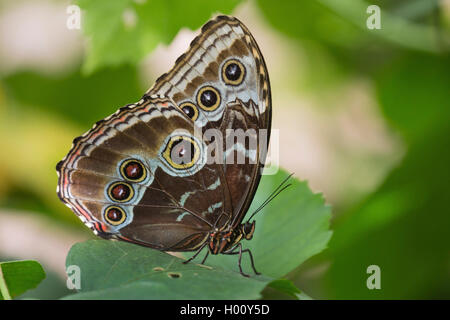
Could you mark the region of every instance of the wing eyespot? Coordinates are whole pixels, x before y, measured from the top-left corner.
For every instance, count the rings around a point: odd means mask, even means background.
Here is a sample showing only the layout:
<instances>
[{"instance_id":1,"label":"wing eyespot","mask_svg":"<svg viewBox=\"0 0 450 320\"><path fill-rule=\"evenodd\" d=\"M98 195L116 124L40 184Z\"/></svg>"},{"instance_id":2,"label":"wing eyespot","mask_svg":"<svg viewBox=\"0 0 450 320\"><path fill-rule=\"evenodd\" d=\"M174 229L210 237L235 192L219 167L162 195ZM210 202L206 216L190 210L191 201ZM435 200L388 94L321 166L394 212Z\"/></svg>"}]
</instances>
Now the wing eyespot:
<instances>
[{"instance_id":1,"label":"wing eyespot","mask_svg":"<svg viewBox=\"0 0 450 320\"><path fill-rule=\"evenodd\" d=\"M134 159L128 159L123 162L120 167L120 172L123 178L129 181L136 182L141 182L145 180L147 176L147 171L145 167L140 160Z\"/></svg>"},{"instance_id":2,"label":"wing eyespot","mask_svg":"<svg viewBox=\"0 0 450 320\"><path fill-rule=\"evenodd\" d=\"M108 195L112 201L117 202L126 202L132 199L134 195L134 191L132 187L128 183L122 182L118 181L120 182L115 182L111 184L108 188Z\"/></svg>"},{"instance_id":3,"label":"wing eyespot","mask_svg":"<svg viewBox=\"0 0 450 320\"><path fill-rule=\"evenodd\" d=\"M162 155L169 165L175 169L188 169L192 167L196 164L200 157L200 149L196 141L189 137L180 135L171 137Z\"/></svg>"},{"instance_id":4,"label":"wing eyespot","mask_svg":"<svg viewBox=\"0 0 450 320\"><path fill-rule=\"evenodd\" d=\"M222 80L228 85L237 86L241 84L245 78L246 70L244 66L239 60L235 59L230 59L223 64L222 69Z\"/></svg>"},{"instance_id":5,"label":"wing eyespot","mask_svg":"<svg viewBox=\"0 0 450 320\"><path fill-rule=\"evenodd\" d=\"M109 224L113 226L117 226L121 224L125 221L127 216L124 210L121 208L117 206L110 206L105 209L104 214L104 220Z\"/></svg>"},{"instance_id":6,"label":"wing eyespot","mask_svg":"<svg viewBox=\"0 0 450 320\"><path fill-rule=\"evenodd\" d=\"M215 88L211 86L204 86L198 91L197 96L197 103L199 107L206 111L213 111L217 109L220 105L221 101L221 99L219 91Z\"/></svg>"},{"instance_id":7,"label":"wing eyespot","mask_svg":"<svg viewBox=\"0 0 450 320\"><path fill-rule=\"evenodd\" d=\"M180 109L190 118L194 121L197 119L199 114L197 106L190 102L185 102L180 105Z\"/></svg>"}]
</instances>

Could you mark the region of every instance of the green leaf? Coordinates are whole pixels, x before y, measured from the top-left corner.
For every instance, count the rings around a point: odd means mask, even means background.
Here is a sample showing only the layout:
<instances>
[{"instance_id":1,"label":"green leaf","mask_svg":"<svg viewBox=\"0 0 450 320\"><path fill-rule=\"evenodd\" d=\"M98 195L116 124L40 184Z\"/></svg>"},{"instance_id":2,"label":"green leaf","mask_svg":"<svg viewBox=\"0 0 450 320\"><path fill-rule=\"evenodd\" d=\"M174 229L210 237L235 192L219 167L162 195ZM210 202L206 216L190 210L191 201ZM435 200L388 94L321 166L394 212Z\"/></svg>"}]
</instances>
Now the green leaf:
<instances>
[{"instance_id":1,"label":"green leaf","mask_svg":"<svg viewBox=\"0 0 450 320\"><path fill-rule=\"evenodd\" d=\"M0 300L10 300L20 295L28 290L36 287L45 277L45 273L41 265L37 261L31 260L22 261L0 262Z\"/></svg>"},{"instance_id":2,"label":"green leaf","mask_svg":"<svg viewBox=\"0 0 450 320\"><path fill-rule=\"evenodd\" d=\"M186 265L182 263L182 259L151 249L128 243L96 240L74 245L68 255L66 265L76 265L80 267L81 285L80 292L65 298L70 299L248 299L258 299L261 295L261 291L269 284L297 298L307 298L289 280L273 281L293 270L308 258L324 249L331 235L329 230L330 208L325 205L322 197L311 192L305 183L291 178L292 185L255 216L257 223L254 238L250 241L243 241L244 248L250 248L254 255L257 269L265 276L256 276L252 273L248 257L245 253L242 260L244 271L251 274L250 278L243 277L238 270L238 257L221 255L209 257L205 266L195 265L196 260ZM249 213L262 203L288 174L281 170L277 175L263 177L252 207ZM179 276L175 278L169 277L172 273Z\"/></svg>"},{"instance_id":3,"label":"green leaf","mask_svg":"<svg viewBox=\"0 0 450 320\"><path fill-rule=\"evenodd\" d=\"M408 20L404 17L388 11L389 4L384 1L342 0L338 1L332 0L318 0L301 2L294 0L288 0L281 3L268 0L258 0L259 5L270 23L287 34L302 39L312 39L341 47L353 47L357 49L366 47L376 41L380 40L410 49L428 52L440 52L442 48L436 38L436 26L430 23L419 24ZM378 4L381 9L381 29L372 30L367 28L366 21L372 15L366 10L372 4ZM433 2L430 7L438 7L437 1L426 1ZM445 34L446 40L448 40L448 34Z\"/></svg>"},{"instance_id":4,"label":"green leaf","mask_svg":"<svg viewBox=\"0 0 450 320\"><path fill-rule=\"evenodd\" d=\"M260 297L260 292L272 279L261 277L246 278L237 273L221 268L200 266L193 263L183 264L183 260L165 253L128 243L99 240L91 240L73 246L70 251L66 262L66 266L75 265L80 266L81 284L80 293L69 296L65 299L222 299L226 297L230 299L256 299Z\"/></svg>"},{"instance_id":5,"label":"green leaf","mask_svg":"<svg viewBox=\"0 0 450 320\"><path fill-rule=\"evenodd\" d=\"M313 193L309 188L306 182L291 178L291 186L283 192L255 216L256 228L253 240L243 242L244 248L249 248L253 254L257 270L266 275L276 278L283 277L309 258L325 249L332 233L329 229L329 220L331 216L331 208L325 204L322 195ZM276 175L263 177L248 214L253 212L266 200L269 195L289 174L281 169ZM238 272L236 256L217 255L208 258L208 264L223 265ZM248 258L243 259L244 270L250 273L251 267Z\"/></svg>"},{"instance_id":6,"label":"green leaf","mask_svg":"<svg viewBox=\"0 0 450 320\"><path fill-rule=\"evenodd\" d=\"M185 1L181 0L160 0L146 1L120 0L112 2L108 0L80 0L76 1L83 11L83 31L90 40L90 44L83 70L89 73L104 66L112 66L127 63L135 64L160 43L169 43L183 26L192 29L196 29L203 25L214 13L230 13L240 0L223 1L215 0L204 1L200 0Z\"/></svg>"},{"instance_id":7,"label":"green leaf","mask_svg":"<svg viewBox=\"0 0 450 320\"><path fill-rule=\"evenodd\" d=\"M432 24L428 24L422 25L414 23L384 10L384 4L381 0L379 4L383 9L380 13L381 28L376 30L371 30L367 28L366 21L371 14L367 13L367 9L372 3L360 0L343 0L339 1L327 0L316 0L350 22L359 27L361 30L397 45L416 50L428 52L437 52L441 51L435 35L436 31L436 26ZM438 1L427 1L432 2L431 7L438 7Z\"/></svg>"},{"instance_id":8,"label":"green leaf","mask_svg":"<svg viewBox=\"0 0 450 320\"><path fill-rule=\"evenodd\" d=\"M290 280L284 279L278 279L269 283L268 287L270 287L286 294L296 299L301 300L309 300L313 299L311 298L298 289Z\"/></svg>"},{"instance_id":9,"label":"green leaf","mask_svg":"<svg viewBox=\"0 0 450 320\"><path fill-rule=\"evenodd\" d=\"M447 55L436 56L421 54L407 55L403 54L381 68L377 74L375 80L377 95L382 111L391 125L402 134L409 144L435 133L437 129L447 125L450 114L450 108L444 106L449 97L450 69L450 60Z\"/></svg>"},{"instance_id":10,"label":"green leaf","mask_svg":"<svg viewBox=\"0 0 450 320\"><path fill-rule=\"evenodd\" d=\"M138 76L136 68L128 66L122 66L117 68L106 68L88 76L83 76L78 69L71 73L51 77L31 72L19 72L2 79L2 83L12 101L18 101L20 108L39 109L51 112L68 120L82 125L87 130L92 126L93 122L113 113L119 108L129 103L138 101L142 97L143 88L139 85Z\"/></svg>"}]
</instances>

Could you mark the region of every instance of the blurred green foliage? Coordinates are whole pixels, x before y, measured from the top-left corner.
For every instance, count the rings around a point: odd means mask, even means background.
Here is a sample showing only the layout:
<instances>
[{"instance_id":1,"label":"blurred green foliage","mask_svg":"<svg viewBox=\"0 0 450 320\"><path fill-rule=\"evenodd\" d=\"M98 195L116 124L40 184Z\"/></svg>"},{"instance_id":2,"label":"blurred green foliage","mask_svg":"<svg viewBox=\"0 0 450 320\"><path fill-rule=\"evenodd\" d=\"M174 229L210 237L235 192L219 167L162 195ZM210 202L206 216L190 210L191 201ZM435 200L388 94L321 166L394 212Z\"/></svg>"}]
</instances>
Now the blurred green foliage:
<instances>
[{"instance_id":1,"label":"blurred green foliage","mask_svg":"<svg viewBox=\"0 0 450 320\"><path fill-rule=\"evenodd\" d=\"M30 71L15 73L4 78L3 83L6 93L10 97L14 97L15 101L26 108L36 108L56 114L63 117L67 120L83 126L86 130L93 125L93 119L102 119L116 109L127 104L140 99L144 89L140 87L137 74L136 68L129 66L121 66L114 68L106 68L88 76L81 75L80 70L67 74L50 77Z\"/></svg>"},{"instance_id":2,"label":"blurred green foliage","mask_svg":"<svg viewBox=\"0 0 450 320\"><path fill-rule=\"evenodd\" d=\"M46 276L42 266L37 261L31 260L25 260L19 261L0 262L0 300L10 300L22 294L28 290L36 287Z\"/></svg>"},{"instance_id":3,"label":"blurred green foliage","mask_svg":"<svg viewBox=\"0 0 450 320\"><path fill-rule=\"evenodd\" d=\"M450 298L450 212L447 204L449 197L450 130L449 119L450 106L449 7L436 0L359 1L342 0L282 1L256 0L251 7L276 30L301 46L307 63L301 66L307 70L291 69L292 74L303 71L307 85L297 90L310 90L310 94L320 96L327 90L356 78L365 80L373 87L374 97L387 124L404 142L406 155L376 189L350 207L335 205L333 226L334 234L326 251L308 262L306 271L321 269L322 273L313 281L305 279L301 273L291 273L290 279L314 298L346 298L369 299ZM19 71L0 79L0 134L16 138L0 140L0 206L5 207L28 208L67 222L68 210L59 203L55 195L56 177L53 166L69 149L71 139L85 131L96 121L111 113L124 104L137 101L145 90L139 82L137 63L160 43L169 43L181 27L198 28L215 12L231 13L240 1L148 1L143 4L138 1L101 1L79 0L85 16L84 31L89 43L83 65L63 75L50 76L31 71ZM368 290L366 286L366 268L373 263L381 267L381 290ZM366 29L367 7L370 3L381 6L381 30ZM27 167L33 174L14 169ZM128 17L127 24L123 24L124 13Z\"/></svg>"},{"instance_id":4,"label":"blurred green foliage","mask_svg":"<svg viewBox=\"0 0 450 320\"><path fill-rule=\"evenodd\" d=\"M240 0L229 0L225 1L215 0L204 1L200 0L181 1L173 0L164 0L144 1L122 0L115 1L103 0L92 1L88 0L79 0L75 2L85 11L83 31L91 39L90 46L84 65L84 71L89 73L101 67L119 65L125 63L131 63L135 64L159 44L168 43L172 40L181 28L185 27L195 30L211 17L212 13L220 12L228 15Z\"/></svg>"},{"instance_id":5,"label":"blurred green foliage","mask_svg":"<svg viewBox=\"0 0 450 320\"><path fill-rule=\"evenodd\" d=\"M394 169L379 188L356 207L345 212L336 223L335 237L330 245L330 254L334 261L328 275L328 280L335 298L406 298L413 299L450 297L450 278L449 273L450 215L446 203L449 199L450 163L450 110L449 106L450 62L446 57L427 56L415 54L408 54L384 67L376 77L378 99L388 121L401 133L408 145L408 152L400 165ZM376 263L383 270L382 291L369 291L365 286L366 275L360 266L368 266Z\"/></svg>"}]
</instances>

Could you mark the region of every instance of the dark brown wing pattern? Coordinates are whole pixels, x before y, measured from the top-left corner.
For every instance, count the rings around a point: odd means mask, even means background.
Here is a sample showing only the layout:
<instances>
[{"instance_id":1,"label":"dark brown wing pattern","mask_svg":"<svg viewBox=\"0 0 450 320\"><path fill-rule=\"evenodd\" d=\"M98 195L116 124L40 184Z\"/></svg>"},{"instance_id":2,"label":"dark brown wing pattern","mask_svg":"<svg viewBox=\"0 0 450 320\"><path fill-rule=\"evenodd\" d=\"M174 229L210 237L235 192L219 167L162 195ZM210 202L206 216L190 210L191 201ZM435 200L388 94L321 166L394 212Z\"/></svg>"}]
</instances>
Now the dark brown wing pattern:
<instances>
[{"instance_id":1,"label":"dark brown wing pattern","mask_svg":"<svg viewBox=\"0 0 450 320\"><path fill-rule=\"evenodd\" d=\"M241 222L252 200L259 182L268 144L271 119L271 103L269 79L262 55L253 37L244 25L236 19L228 16L219 16L206 24L187 52L178 58L172 70L160 77L139 102L119 109L116 113L98 123L84 135L75 139L69 153L58 165L58 194L61 200L75 212L85 224L101 237L129 241L161 250L182 251L196 250L204 244L212 230L232 223L235 227ZM268 131L266 137L260 135L261 129ZM221 138L223 143L217 144Z\"/></svg>"},{"instance_id":2,"label":"dark brown wing pattern","mask_svg":"<svg viewBox=\"0 0 450 320\"><path fill-rule=\"evenodd\" d=\"M245 26L237 18L226 16L218 16L203 26L201 34L192 41L189 50L177 59L175 66L167 73L158 78L154 86L149 90L149 94L156 93L171 97L181 108L185 105L195 107L198 114L194 122L203 129L203 133L212 128L219 129L224 137L224 157L237 159L246 156L245 164L234 163L228 164L224 161L223 170L226 177L226 183L225 188L229 189L232 203L232 213L233 221L237 224L241 222L250 205L259 183L269 141L271 121L271 97L270 84L267 69L262 55L254 38ZM213 87L220 96L220 103L211 110L202 105L200 97L203 90ZM226 72L234 61L242 77L227 79ZM240 135L241 141L237 137L234 143L226 143L228 136L226 130L236 130L235 134ZM248 139L254 129L258 135L252 137L257 146L243 145L242 138ZM224 217L219 226L228 220ZM240 134L239 129L244 130L244 136ZM259 133L263 135L261 141Z\"/></svg>"},{"instance_id":3,"label":"dark brown wing pattern","mask_svg":"<svg viewBox=\"0 0 450 320\"><path fill-rule=\"evenodd\" d=\"M188 137L187 142L201 154L205 148L200 140L193 140L194 123L167 98L152 98L121 109L114 115L98 123L93 129L83 136L75 139L72 151L56 166L59 173L58 194L62 201L78 214L81 220L98 235L107 238L116 238L139 243L159 249L194 249L208 233L212 226L213 217L208 216L211 205L222 201L223 196L215 191L214 187L218 178L213 174L200 176L200 171L214 171L209 166L198 161L187 170L189 174L172 168L162 154L172 141L178 137ZM145 173L139 179L127 174L136 168ZM194 239L180 248L176 247L186 238Z\"/></svg>"}]
</instances>

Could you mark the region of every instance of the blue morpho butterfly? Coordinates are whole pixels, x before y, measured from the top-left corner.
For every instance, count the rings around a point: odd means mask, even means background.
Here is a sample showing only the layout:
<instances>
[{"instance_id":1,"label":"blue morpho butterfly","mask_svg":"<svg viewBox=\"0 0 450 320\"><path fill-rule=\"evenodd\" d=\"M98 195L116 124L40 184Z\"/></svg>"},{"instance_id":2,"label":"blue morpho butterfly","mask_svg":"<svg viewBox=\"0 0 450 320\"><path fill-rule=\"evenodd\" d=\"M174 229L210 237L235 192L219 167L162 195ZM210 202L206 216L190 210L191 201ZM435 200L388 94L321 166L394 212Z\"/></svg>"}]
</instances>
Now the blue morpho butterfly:
<instances>
[{"instance_id":1,"label":"blue morpho butterfly","mask_svg":"<svg viewBox=\"0 0 450 320\"><path fill-rule=\"evenodd\" d=\"M239 266L242 276L241 258L244 251L249 254L254 271L257 275L250 249L242 249L241 239L251 239L255 229L255 222L242 222L249 208L259 183L269 141L269 133L264 140L258 135L253 136L255 144L229 139L230 129L248 132L271 131L271 94L268 74L262 54L249 30L235 17L219 16L204 25L199 36L193 40L188 51L179 57L171 70L157 79L153 87L147 91L139 102L121 108L114 114L96 123L90 131L75 139L69 153L57 166L59 177L57 192L61 200L77 214L83 222L99 236L108 239L122 240L164 251L197 251L186 263L195 258L202 249L208 247L203 263L209 254L239 254ZM204 138L211 129L221 134L230 142L215 151L222 161L205 161L208 148L216 140ZM231 157L236 159L240 156L249 161L225 161ZM195 131L205 135L199 138Z\"/></svg>"}]
</instances>

